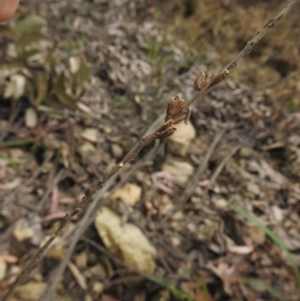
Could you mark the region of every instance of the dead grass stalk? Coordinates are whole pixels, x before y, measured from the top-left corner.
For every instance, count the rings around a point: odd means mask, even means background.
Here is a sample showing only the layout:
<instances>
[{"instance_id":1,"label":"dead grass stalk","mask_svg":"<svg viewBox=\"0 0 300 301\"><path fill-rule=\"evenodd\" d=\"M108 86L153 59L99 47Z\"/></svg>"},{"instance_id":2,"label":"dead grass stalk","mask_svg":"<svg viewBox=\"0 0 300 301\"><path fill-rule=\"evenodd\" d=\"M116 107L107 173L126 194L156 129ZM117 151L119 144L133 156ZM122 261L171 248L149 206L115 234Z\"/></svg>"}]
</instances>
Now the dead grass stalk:
<instances>
[{"instance_id":1,"label":"dead grass stalk","mask_svg":"<svg viewBox=\"0 0 300 301\"><path fill-rule=\"evenodd\" d=\"M185 102L185 101L176 96L176 97L168 103L165 122L152 132L142 137L136 146L124 157L122 161L109 172L105 174L101 180L93 187L88 191L79 204L77 204L71 212L67 213L58 226L56 230L49 238L46 242L29 261L17 278L2 298L2 301L6 301L14 292L17 286L29 275L32 270L40 261L45 251L51 244L61 233L74 216L86 210L97 191L104 187L104 184L111 178L128 162L136 158L140 151L151 142L157 139L165 139L174 133L176 129L175 129L174 125L183 121L187 122L190 115L190 108L192 104L207 92L207 90L211 88L224 80L237 65L244 56L250 53L253 48L266 34L270 29L276 26L279 21L283 18L298 0L288 0L285 6L277 16L267 22L263 28L249 41L241 52L221 71L216 76L200 74L200 75L195 82L195 88L197 91L191 99Z\"/></svg>"}]
</instances>

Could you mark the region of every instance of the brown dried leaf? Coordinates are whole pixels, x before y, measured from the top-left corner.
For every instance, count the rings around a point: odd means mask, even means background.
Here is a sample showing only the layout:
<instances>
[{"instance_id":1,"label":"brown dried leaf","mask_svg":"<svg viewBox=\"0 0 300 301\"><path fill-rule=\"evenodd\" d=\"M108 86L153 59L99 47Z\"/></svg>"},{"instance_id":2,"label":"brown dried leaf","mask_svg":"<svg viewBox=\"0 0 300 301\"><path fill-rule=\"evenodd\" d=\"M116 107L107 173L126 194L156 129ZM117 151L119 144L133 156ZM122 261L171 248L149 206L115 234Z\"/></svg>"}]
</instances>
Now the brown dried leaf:
<instances>
[{"instance_id":1,"label":"brown dried leaf","mask_svg":"<svg viewBox=\"0 0 300 301\"><path fill-rule=\"evenodd\" d=\"M120 301L120 299L117 299L113 297L112 296L107 294L104 294L102 295L100 300L103 301Z\"/></svg>"},{"instance_id":2,"label":"brown dried leaf","mask_svg":"<svg viewBox=\"0 0 300 301\"><path fill-rule=\"evenodd\" d=\"M167 121L177 114L182 110L184 102L185 102L184 99L181 99L177 96L176 96L171 100L169 101L166 112L166 116L165 121Z\"/></svg>"},{"instance_id":3,"label":"brown dried leaf","mask_svg":"<svg viewBox=\"0 0 300 301\"><path fill-rule=\"evenodd\" d=\"M87 290L87 286L85 277L82 275L77 266L70 261L68 262L68 266L71 272L79 285L83 290Z\"/></svg>"}]
</instances>

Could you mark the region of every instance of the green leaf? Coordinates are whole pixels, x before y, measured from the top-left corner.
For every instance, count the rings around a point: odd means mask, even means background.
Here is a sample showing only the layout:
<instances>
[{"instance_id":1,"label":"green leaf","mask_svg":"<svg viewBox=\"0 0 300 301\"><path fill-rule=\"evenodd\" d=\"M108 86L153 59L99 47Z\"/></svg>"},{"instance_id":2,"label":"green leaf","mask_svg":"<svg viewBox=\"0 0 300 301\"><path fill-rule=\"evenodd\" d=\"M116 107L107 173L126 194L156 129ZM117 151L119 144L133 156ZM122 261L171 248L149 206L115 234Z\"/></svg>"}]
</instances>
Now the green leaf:
<instances>
[{"instance_id":1,"label":"green leaf","mask_svg":"<svg viewBox=\"0 0 300 301\"><path fill-rule=\"evenodd\" d=\"M0 38L5 37L11 37L12 31L11 33L11 29L7 26L3 25L0 25Z\"/></svg>"},{"instance_id":2,"label":"green leaf","mask_svg":"<svg viewBox=\"0 0 300 301\"><path fill-rule=\"evenodd\" d=\"M89 80L90 76L90 70L87 65L85 61L85 60L82 59L81 62L79 70L78 70L74 76L73 87L74 85L75 90L75 94L78 96L82 93L84 85L85 82Z\"/></svg>"},{"instance_id":3,"label":"green leaf","mask_svg":"<svg viewBox=\"0 0 300 301\"><path fill-rule=\"evenodd\" d=\"M56 80L53 88L53 92L56 93L57 91L61 91L65 89L64 86L65 81L65 77L64 72L61 72L57 79ZM54 76L54 73L52 73L52 76ZM54 79L53 77L52 80ZM55 70L54 71L55 73Z\"/></svg>"},{"instance_id":4,"label":"green leaf","mask_svg":"<svg viewBox=\"0 0 300 301\"><path fill-rule=\"evenodd\" d=\"M28 144L32 144L32 141L19 140L16 140L12 141L5 142L1 144L0 143L0 148L14 147L27 145Z\"/></svg>"},{"instance_id":5,"label":"green leaf","mask_svg":"<svg viewBox=\"0 0 300 301\"><path fill-rule=\"evenodd\" d=\"M262 282L261 281L261 280L250 279L246 279L245 282L246 283L251 286L258 289L269 292L270 294L276 298L281 301L285 301L285 298L276 290L272 287Z\"/></svg>"},{"instance_id":6,"label":"green leaf","mask_svg":"<svg viewBox=\"0 0 300 301\"><path fill-rule=\"evenodd\" d=\"M82 39L67 39L63 41L62 48L65 51L70 52L68 51L73 51L78 49L82 49L84 46L84 40Z\"/></svg>"},{"instance_id":7,"label":"green leaf","mask_svg":"<svg viewBox=\"0 0 300 301\"><path fill-rule=\"evenodd\" d=\"M31 32L36 32L46 25L47 25L47 21L43 17L36 15L33 15L29 16L23 20L17 23L13 29L13 33L18 35Z\"/></svg>"},{"instance_id":8,"label":"green leaf","mask_svg":"<svg viewBox=\"0 0 300 301\"><path fill-rule=\"evenodd\" d=\"M180 300L185 301L194 301L194 300L191 295L180 289L179 289L175 286L164 279L157 277L151 277L151 275L148 279L157 284L167 289L176 297Z\"/></svg>"},{"instance_id":9,"label":"green leaf","mask_svg":"<svg viewBox=\"0 0 300 301\"><path fill-rule=\"evenodd\" d=\"M25 51L22 53L20 53L19 58L19 60L25 64L27 59L32 56L38 54L36 53L40 53L41 52L37 49L30 49L32 50Z\"/></svg>"},{"instance_id":10,"label":"green leaf","mask_svg":"<svg viewBox=\"0 0 300 301\"><path fill-rule=\"evenodd\" d=\"M233 210L240 215L244 217L254 224L264 232L281 250L285 253L290 264L293 270L299 287L300 287L300 272L293 256L282 240L269 228L260 221L255 217L247 212L239 208L232 204L227 205Z\"/></svg>"},{"instance_id":11,"label":"green leaf","mask_svg":"<svg viewBox=\"0 0 300 301\"><path fill-rule=\"evenodd\" d=\"M45 105L42 105L38 106L38 110L43 112L47 114L50 117L56 119L60 119L64 117L63 113L62 115L61 113L64 107L63 106L54 96L47 96L44 102L42 103Z\"/></svg>"},{"instance_id":12,"label":"green leaf","mask_svg":"<svg viewBox=\"0 0 300 301\"><path fill-rule=\"evenodd\" d=\"M45 72L39 72L35 78L36 93L35 104L35 105L39 105L45 98L48 90L48 82L47 77Z\"/></svg>"},{"instance_id":13,"label":"green leaf","mask_svg":"<svg viewBox=\"0 0 300 301\"><path fill-rule=\"evenodd\" d=\"M98 12L96 11L90 11L90 13L91 17L95 19L96 20L101 20L102 15Z\"/></svg>"},{"instance_id":14,"label":"green leaf","mask_svg":"<svg viewBox=\"0 0 300 301\"><path fill-rule=\"evenodd\" d=\"M48 96L45 98L44 105L46 105L42 107L49 107L51 111L52 110L56 110L61 111L63 109L63 105L53 96ZM38 106L38 110L41 107L43 106Z\"/></svg>"},{"instance_id":15,"label":"green leaf","mask_svg":"<svg viewBox=\"0 0 300 301\"><path fill-rule=\"evenodd\" d=\"M35 32L31 33L29 33L20 37L16 42L16 48L21 51L25 51L24 50L25 47L34 43L36 43L43 39L44 37L41 33Z\"/></svg>"},{"instance_id":16,"label":"green leaf","mask_svg":"<svg viewBox=\"0 0 300 301\"><path fill-rule=\"evenodd\" d=\"M29 100L32 105L34 106L35 104L35 92L34 83L30 80L27 79L25 87L25 92L26 96Z\"/></svg>"},{"instance_id":17,"label":"green leaf","mask_svg":"<svg viewBox=\"0 0 300 301\"><path fill-rule=\"evenodd\" d=\"M71 109L77 109L78 107L76 102L75 99L74 99L64 91L57 91L55 94L61 103L67 107Z\"/></svg>"}]
</instances>

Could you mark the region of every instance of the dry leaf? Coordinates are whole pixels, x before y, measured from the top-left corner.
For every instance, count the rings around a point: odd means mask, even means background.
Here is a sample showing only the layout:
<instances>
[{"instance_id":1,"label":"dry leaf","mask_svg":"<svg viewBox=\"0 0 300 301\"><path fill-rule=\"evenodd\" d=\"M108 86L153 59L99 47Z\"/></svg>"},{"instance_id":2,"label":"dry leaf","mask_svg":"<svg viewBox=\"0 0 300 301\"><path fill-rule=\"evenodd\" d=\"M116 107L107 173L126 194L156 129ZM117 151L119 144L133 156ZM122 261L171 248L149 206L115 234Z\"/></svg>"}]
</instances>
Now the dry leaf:
<instances>
[{"instance_id":1,"label":"dry leaf","mask_svg":"<svg viewBox=\"0 0 300 301\"><path fill-rule=\"evenodd\" d=\"M10 264L14 264L14 263L18 262L18 258L17 257L13 255L8 254L6 255L0 255L0 261L3 261Z\"/></svg>"},{"instance_id":2,"label":"dry leaf","mask_svg":"<svg viewBox=\"0 0 300 301\"><path fill-rule=\"evenodd\" d=\"M4 261L0 259L0 282L3 280L6 274L7 268L7 263Z\"/></svg>"},{"instance_id":3,"label":"dry leaf","mask_svg":"<svg viewBox=\"0 0 300 301\"><path fill-rule=\"evenodd\" d=\"M85 128L81 134L81 138L82 137L87 140L91 142L97 142L99 140L100 134L98 129L94 128L87 128L86 130Z\"/></svg>"},{"instance_id":4,"label":"dry leaf","mask_svg":"<svg viewBox=\"0 0 300 301\"><path fill-rule=\"evenodd\" d=\"M207 268L211 270L221 279L223 283L224 291L229 295L233 294L232 293L230 284L230 280L235 270L235 267L233 266L230 267L228 263L226 262L219 262L216 266L212 263L210 261L207 265Z\"/></svg>"},{"instance_id":5,"label":"dry leaf","mask_svg":"<svg viewBox=\"0 0 300 301\"><path fill-rule=\"evenodd\" d=\"M103 301L120 301L120 300L113 297L112 296L107 294L104 294L102 295L100 300Z\"/></svg>"},{"instance_id":6,"label":"dry leaf","mask_svg":"<svg viewBox=\"0 0 300 301\"><path fill-rule=\"evenodd\" d=\"M1 184L0 182L0 190L12 190L19 186L21 183L21 178L17 178L12 181L7 183Z\"/></svg>"},{"instance_id":7,"label":"dry leaf","mask_svg":"<svg viewBox=\"0 0 300 301\"><path fill-rule=\"evenodd\" d=\"M246 255L251 253L252 252L254 248L251 246L229 246L228 249L228 251L234 253L242 255Z\"/></svg>"},{"instance_id":8,"label":"dry leaf","mask_svg":"<svg viewBox=\"0 0 300 301\"><path fill-rule=\"evenodd\" d=\"M86 281L84 277L79 270L77 266L70 261L68 262L68 266L70 270L77 282L81 288L81 289L86 290L87 288L87 286Z\"/></svg>"}]
</instances>

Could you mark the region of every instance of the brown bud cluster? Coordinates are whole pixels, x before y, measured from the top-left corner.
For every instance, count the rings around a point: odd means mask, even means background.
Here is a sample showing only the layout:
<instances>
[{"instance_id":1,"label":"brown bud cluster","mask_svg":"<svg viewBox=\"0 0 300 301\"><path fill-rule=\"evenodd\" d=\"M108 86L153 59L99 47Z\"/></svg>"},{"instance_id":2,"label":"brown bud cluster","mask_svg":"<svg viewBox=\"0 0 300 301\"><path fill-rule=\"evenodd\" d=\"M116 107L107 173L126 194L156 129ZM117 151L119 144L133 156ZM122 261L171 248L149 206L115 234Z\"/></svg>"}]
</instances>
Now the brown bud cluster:
<instances>
[{"instance_id":1,"label":"brown bud cluster","mask_svg":"<svg viewBox=\"0 0 300 301\"><path fill-rule=\"evenodd\" d=\"M182 111L185 101L177 96L176 96L171 100L169 101L166 112L166 116L165 121L167 121L177 114Z\"/></svg>"},{"instance_id":2,"label":"brown bud cluster","mask_svg":"<svg viewBox=\"0 0 300 301\"><path fill-rule=\"evenodd\" d=\"M221 82L229 75L229 71L226 69L225 69L215 76L213 74L207 75L203 72L201 72L199 76L196 79L194 83L194 89L197 91L205 90L208 89Z\"/></svg>"}]
</instances>

